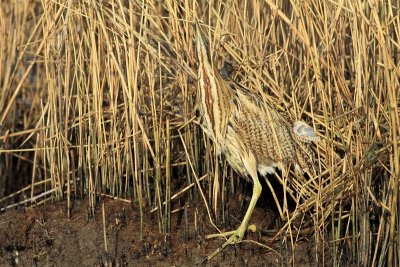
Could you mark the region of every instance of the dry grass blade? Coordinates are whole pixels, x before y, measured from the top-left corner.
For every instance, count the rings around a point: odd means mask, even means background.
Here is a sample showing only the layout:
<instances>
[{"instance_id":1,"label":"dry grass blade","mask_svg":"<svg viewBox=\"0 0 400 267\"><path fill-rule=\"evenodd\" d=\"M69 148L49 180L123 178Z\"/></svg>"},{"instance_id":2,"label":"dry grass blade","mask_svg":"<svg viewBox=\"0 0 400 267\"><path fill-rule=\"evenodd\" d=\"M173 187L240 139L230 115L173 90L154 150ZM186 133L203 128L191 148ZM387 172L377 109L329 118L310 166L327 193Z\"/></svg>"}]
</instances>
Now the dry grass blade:
<instances>
[{"instance_id":1,"label":"dry grass blade","mask_svg":"<svg viewBox=\"0 0 400 267\"><path fill-rule=\"evenodd\" d=\"M233 218L239 221L244 217L231 211L237 197L246 205L247 184L232 170L224 156L216 156L219 147L200 129L198 119L198 76L199 59L196 51L194 22L198 19L207 39L211 65L227 83L234 83L238 86L230 88L234 93L242 90L259 96L261 107L271 105L286 121L306 121L322 140L310 151L315 154L314 168L305 175L296 174L293 167L282 175L267 177L264 193L270 188L272 192L267 202L276 202L276 213L282 222L272 235L289 257L279 257L280 264L295 265L299 240L306 237L312 241L315 265L335 265L398 266L400 262L399 180L400 176L400 75L399 62L400 36L399 1L316 1L191 1L7 1L0 2L0 182L0 211L19 206L31 206L65 198L69 217L77 199L86 198L90 215L95 213L102 195L128 199L140 216L140 239L146 240L145 218L152 210L160 234L174 234L174 216L184 213L185 225L195 225L200 230L204 218L217 228ZM276 141L278 134L272 129L270 138ZM254 141L254 149L265 150L261 145ZM111 244L111 239L104 239L104 245ZM206 210L203 218L198 206Z\"/></svg>"}]
</instances>

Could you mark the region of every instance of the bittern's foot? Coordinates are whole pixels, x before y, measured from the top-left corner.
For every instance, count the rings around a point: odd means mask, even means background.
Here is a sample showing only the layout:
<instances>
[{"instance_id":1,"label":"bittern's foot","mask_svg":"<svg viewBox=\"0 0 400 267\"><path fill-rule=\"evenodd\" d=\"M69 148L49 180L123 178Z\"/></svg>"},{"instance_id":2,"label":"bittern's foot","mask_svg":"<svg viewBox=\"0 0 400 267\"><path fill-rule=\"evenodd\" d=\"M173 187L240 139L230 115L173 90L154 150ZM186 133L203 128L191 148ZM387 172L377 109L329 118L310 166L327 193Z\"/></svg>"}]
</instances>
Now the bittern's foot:
<instances>
[{"instance_id":1,"label":"bittern's foot","mask_svg":"<svg viewBox=\"0 0 400 267\"><path fill-rule=\"evenodd\" d=\"M229 245L234 244L240 243L242 240L247 229L253 232L257 231L256 230L256 226L255 225L251 225L246 228L246 227L241 225L237 230L217 234L207 235L206 238L225 237L229 237L223 245L212 253L208 255L206 259L209 260L211 259Z\"/></svg>"}]
</instances>

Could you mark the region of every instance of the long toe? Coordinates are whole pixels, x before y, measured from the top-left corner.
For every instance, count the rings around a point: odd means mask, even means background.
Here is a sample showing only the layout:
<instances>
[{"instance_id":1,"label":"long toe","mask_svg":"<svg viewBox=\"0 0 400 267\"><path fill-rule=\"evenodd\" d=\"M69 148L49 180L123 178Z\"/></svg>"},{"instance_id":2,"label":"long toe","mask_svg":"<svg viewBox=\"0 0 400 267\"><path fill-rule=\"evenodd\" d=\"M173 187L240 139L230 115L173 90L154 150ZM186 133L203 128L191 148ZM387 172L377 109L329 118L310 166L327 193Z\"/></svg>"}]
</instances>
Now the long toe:
<instances>
[{"instance_id":1,"label":"long toe","mask_svg":"<svg viewBox=\"0 0 400 267\"><path fill-rule=\"evenodd\" d=\"M240 241L242 239L244 235L246 230L239 230L241 229L239 226L239 228L233 231L224 232L220 233L206 235L206 239L208 239L220 237L230 237L236 233L238 233L239 231L243 234L240 235L241 237ZM257 229L256 225L252 224L247 227L247 231L251 231L251 232L255 233Z\"/></svg>"},{"instance_id":2,"label":"long toe","mask_svg":"<svg viewBox=\"0 0 400 267\"><path fill-rule=\"evenodd\" d=\"M236 230L231 232L227 232L231 235L230 236L223 245L212 253L208 255L206 259L209 260L211 259L219 253L226 247L229 245L234 244L240 243L242 240L244 236L246 229L245 227L240 227ZM227 236L227 233L222 233L218 235L221 236Z\"/></svg>"}]
</instances>

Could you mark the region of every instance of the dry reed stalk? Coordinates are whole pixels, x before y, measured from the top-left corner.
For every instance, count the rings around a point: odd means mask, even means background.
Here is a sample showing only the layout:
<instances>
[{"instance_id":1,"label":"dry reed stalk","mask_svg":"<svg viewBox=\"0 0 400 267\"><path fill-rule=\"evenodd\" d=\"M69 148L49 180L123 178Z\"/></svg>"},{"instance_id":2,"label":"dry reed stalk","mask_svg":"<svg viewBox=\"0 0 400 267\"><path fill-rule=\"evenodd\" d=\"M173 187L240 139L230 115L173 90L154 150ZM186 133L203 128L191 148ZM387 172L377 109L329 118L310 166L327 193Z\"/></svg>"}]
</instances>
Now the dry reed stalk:
<instances>
[{"instance_id":1,"label":"dry reed stalk","mask_svg":"<svg viewBox=\"0 0 400 267\"><path fill-rule=\"evenodd\" d=\"M75 198L87 197L92 213L102 193L130 199L140 214L142 239L144 214L150 210L157 211L160 232L169 233L171 229L172 202L180 195L187 194L189 201L201 199L207 208L209 219L217 225L227 218L226 207L230 195L239 189L240 180L227 165L223 158L216 157L212 142L206 138L195 122L196 65L193 40L193 22L196 17L206 24L211 51L217 64L225 60L232 63L234 70L229 77L252 90L264 93L265 99L291 119L302 119L310 122L323 140L316 149L318 168L310 177L304 178L291 173L288 179L278 179L285 193L283 201L274 196L281 216L285 221L276 235L294 250L300 233L313 229L316 264L328 264L327 247L335 251L332 261L336 266L348 262L361 265L383 266L399 264L399 179L400 173L399 130L400 81L399 58L399 1L269 1L231 1L229 5L222 1L165 1L86 1L48 2L2 1L0 11L0 151L0 204L2 208L18 204L41 203L47 200L67 198L68 213ZM294 200L295 206L290 210L286 201L290 198ZM198 224L197 210L194 218L184 217ZM271 182L274 177L268 177L268 186L273 189ZM287 263L295 262L294 252ZM301 225L295 225L296 218L301 218ZM174 195L174 188L183 188Z\"/></svg>"}]
</instances>

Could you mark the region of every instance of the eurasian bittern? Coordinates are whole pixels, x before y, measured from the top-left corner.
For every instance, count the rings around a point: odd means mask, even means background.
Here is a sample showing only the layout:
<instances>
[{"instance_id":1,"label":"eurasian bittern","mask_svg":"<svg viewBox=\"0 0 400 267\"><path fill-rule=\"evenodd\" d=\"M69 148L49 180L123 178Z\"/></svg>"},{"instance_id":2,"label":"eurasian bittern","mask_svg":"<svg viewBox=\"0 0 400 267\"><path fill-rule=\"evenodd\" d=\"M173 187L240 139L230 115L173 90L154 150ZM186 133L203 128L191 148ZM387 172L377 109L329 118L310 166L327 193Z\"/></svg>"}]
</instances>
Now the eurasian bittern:
<instances>
[{"instance_id":1,"label":"eurasian bittern","mask_svg":"<svg viewBox=\"0 0 400 267\"><path fill-rule=\"evenodd\" d=\"M213 66L208 45L203 37L199 24L196 21L196 47L198 59L198 105L202 121L201 125L204 131L215 144L217 151L222 152L233 169L244 177L250 176L254 185L252 197L249 206L242 222L237 230L227 233L223 233L214 236L230 236L227 240L215 253L211 254L210 258L228 245L240 242L243 238L247 228L249 220L262 190L258 177L257 171L262 175L275 172L276 167L285 170L292 164L297 172L301 173L310 169L313 164L313 153L309 146L310 142L317 139L313 129L305 123L298 121L291 124L270 105L265 102L261 94L254 92L232 81L228 81L222 78L217 68Z\"/></svg>"}]
</instances>

